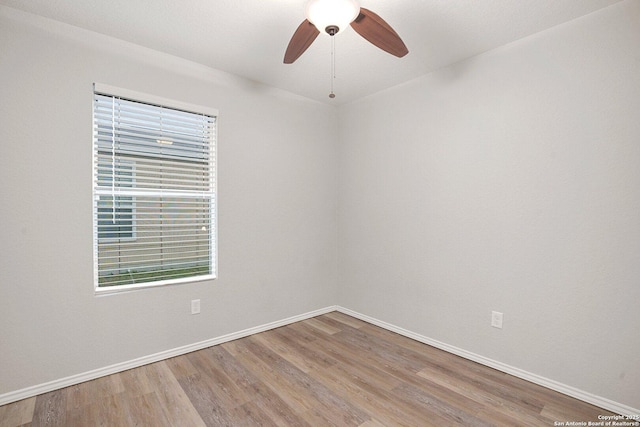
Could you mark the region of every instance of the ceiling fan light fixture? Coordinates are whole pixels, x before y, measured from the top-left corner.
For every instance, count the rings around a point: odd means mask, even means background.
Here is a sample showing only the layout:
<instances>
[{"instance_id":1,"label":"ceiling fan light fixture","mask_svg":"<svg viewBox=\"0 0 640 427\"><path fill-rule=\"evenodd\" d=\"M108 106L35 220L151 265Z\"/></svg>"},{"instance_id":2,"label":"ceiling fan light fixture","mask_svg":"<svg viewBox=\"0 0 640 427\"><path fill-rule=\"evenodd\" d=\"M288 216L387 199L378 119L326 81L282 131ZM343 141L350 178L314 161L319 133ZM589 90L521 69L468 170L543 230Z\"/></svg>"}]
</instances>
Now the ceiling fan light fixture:
<instances>
[{"instance_id":1,"label":"ceiling fan light fixture","mask_svg":"<svg viewBox=\"0 0 640 427\"><path fill-rule=\"evenodd\" d=\"M357 17L360 12L359 3L355 0L311 0L307 3L305 15L308 20L322 33L326 33L332 35L348 27L351 22ZM332 30L333 34L329 32L328 28L333 28L338 27L338 31Z\"/></svg>"}]
</instances>

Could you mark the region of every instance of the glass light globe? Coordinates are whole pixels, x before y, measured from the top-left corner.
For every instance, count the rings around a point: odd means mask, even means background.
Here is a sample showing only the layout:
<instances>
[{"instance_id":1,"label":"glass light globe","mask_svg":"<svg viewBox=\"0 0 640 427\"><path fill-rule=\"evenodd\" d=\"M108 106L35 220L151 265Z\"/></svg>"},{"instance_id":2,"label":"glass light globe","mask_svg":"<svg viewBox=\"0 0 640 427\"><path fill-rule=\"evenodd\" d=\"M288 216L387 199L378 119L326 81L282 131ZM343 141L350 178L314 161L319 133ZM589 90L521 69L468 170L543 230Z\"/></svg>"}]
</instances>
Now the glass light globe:
<instances>
[{"instance_id":1,"label":"glass light globe","mask_svg":"<svg viewBox=\"0 0 640 427\"><path fill-rule=\"evenodd\" d=\"M338 31L342 31L358 16L360 9L358 2L355 0L311 0L307 3L305 15L308 20L315 25L318 30L322 33L326 33L326 28L332 26L338 27Z\"/></svg>"}]
</instances>

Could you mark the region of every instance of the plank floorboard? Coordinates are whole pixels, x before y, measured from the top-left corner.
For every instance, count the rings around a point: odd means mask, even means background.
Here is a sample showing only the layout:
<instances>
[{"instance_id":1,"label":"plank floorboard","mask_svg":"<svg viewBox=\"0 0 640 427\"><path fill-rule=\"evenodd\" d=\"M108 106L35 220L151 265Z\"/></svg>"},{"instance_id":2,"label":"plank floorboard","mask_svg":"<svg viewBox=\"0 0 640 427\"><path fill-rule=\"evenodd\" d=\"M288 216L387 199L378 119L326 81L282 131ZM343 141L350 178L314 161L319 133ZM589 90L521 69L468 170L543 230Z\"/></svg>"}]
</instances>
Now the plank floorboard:
<instances>
[{"instance_id":1,"label":"plank floorboard","mask_svg":"<svg viewBox=\"0 0 640 427\"><path fill-rule=\"evenodd\" d=\"M225 408L218 396L219 393L215 390L215 386L211 384L199 374L195 374L188 377L183 378L178 382L189 398L204 423L209 426L223 426L232 425L232 419L229 414L229 410L234 408Z\"/></svg>"},{"instance_id":2,"label":"plank floorboard","mask_svg":"<svg viewBox=\"0 0 640 427\"><path fill-rule=\"evenodd\" d=\"M553 426L555 421L598 421L598 415L613 415L605 410L402 336L339 312L327 314L219 345L44 394L0 407L0 427L75 426L298 426L306 427L327 426L379 427L384 426Z\"/></svg>"},{"instance_id":3,"label":"plank floorboard","mask_svg":"<svg viewBox=\"0 0 640 427\"><path fill-rule=\"evenodd\" d=\"M67 414L66 409L66 394L62 392L54 391L37 396L34 410L34 414L31 425L40 426L66 426L67 422L66 418Z\"/></svg>"},{"instance_id":4,"label":"plank floorboard","mask_svg":"<svg viewBox=\"0 0 640 427\"><path fill-rule=\"evenodd\" d=\"M33 418L33 414L35 407L36 397L25 399L10 405L0 406L0 427L7 427L20 426L31 422Z\"/></svg>"}]
</instances>

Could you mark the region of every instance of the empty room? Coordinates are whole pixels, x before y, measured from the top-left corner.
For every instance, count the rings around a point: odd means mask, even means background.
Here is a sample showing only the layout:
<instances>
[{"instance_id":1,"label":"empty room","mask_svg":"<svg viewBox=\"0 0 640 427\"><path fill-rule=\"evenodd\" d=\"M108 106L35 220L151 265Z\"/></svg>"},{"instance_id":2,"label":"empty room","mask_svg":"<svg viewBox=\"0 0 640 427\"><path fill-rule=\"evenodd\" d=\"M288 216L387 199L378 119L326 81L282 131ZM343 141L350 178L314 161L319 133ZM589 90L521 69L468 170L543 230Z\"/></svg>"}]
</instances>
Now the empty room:
<instances>
[{"instance_id":1,"label":"empty room","mask_svg":"<svg viewBox=\"0 0 640 427\"><path fill-rule=\"evenodd\" d=\"M262 425L299 426L640 426L640 0L112 0L0 0L0 427L124 425L173 426Z\"/></svg>"}]
</instances>

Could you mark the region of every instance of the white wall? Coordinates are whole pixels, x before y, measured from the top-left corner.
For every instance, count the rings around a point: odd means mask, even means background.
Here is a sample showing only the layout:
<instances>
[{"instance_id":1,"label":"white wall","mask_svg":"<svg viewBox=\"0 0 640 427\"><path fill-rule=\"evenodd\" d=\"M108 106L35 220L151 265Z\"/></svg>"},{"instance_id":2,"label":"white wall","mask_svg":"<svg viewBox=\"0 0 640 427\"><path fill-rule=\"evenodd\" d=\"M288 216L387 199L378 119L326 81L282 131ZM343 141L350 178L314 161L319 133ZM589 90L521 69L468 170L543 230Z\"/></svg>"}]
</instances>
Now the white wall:
<instances>
[{"instance_id":1,"label":"white wall","mask_svg":"<svg viewBox=\"0 0 640 427\"><path fill-rule=\"evenodd\" d=\"M640 408L640 168L640 1L629 0L340 108L339 231L339 305L479 355L636 408ZM505 313L503 330L489 327L492 309Z\"/></svg>"},{"instance_id":2,"label":"white wall","mask_svg":"<svg viewBox=\"0 0 640 427\"><path fill-rule=\"evenodd\" d=\"M224 335L335 304L337 275L335 109L174 58L0 6L0 319L0 395L21 389ZM92 82L98 82L219 109L218 147L219 233L219 280L98 297L94 295L92 269L92 122ZM190 299L201 299L202 314L190 315Z\"/></svg>"}]
</instances>

